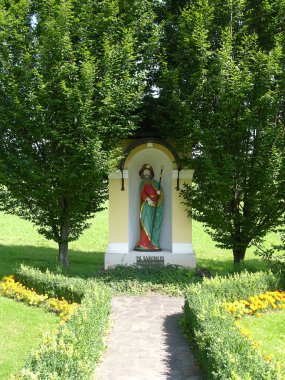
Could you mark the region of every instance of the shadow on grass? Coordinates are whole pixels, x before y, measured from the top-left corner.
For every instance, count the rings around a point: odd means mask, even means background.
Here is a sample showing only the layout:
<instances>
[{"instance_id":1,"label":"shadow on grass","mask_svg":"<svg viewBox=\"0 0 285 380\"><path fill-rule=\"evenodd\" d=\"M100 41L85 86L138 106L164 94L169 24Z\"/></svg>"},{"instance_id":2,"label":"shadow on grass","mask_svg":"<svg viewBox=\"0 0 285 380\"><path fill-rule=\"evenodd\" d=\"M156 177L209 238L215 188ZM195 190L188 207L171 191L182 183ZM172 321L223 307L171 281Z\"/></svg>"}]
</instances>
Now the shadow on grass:
<instances>
[{"instance_id":1,"label":"shadow on grass","mask_svg":"<svg viewBox=\"0 0 285 380\"><path fill-rule=\"evenodd\" d=\"M58 252L56 248L18 245L11 246L0 245L0 279L5 275L14 273L17 268L22 264L37 268L44 270L48 269L53 272L57 273L61 273L67 276L77 276L83 278L94 278L107 284L116 292L138 294L154 292L159 292L176 295L182 294L185 287L202 279L194 269L171 266L153 268L119 267L105 271L103 270L104 258L104 252L88 252L69 250L70 266L69 270L63 270L58 263ZM267 264L259 258L247 259L238 266L234 266L232 258L226 259L219 258L208 259L198 258L197 263L197 267L203 270L199 273L209 273L213 276L219 275L223 276L246 270L250 272L263 271L268 269Z\"/></svg>"},{"instance_id":2,"label":"shadow on grass","mask_svg":"<svg viewBox=\"0 0 285 380\"><path fill-rule=\"evenodd\" d=\"M268 270L269 268L267 263L261 259L257 257L258 258L248 258L250 259L245 258L245 260L238 264L234 265L232 258L226 259L206 259L200 258L197 262L197 267L209 270L213 276L217 275L220 276L224 276L230 274L239 273L245 271L251 272L264 271Z\"/></svg>"},{"instance_id":3,"label":"shadow on grass","mask_svg":"<svg viewBox=\"0 0 285 380\"><path fill-rule=\"evenodd\" d=\"M88 252L69 250L70 267L67 271L62 270L58 262L58 249L46 247L26 246L15 245L11 246L0 245L0 277L14 273L17 268L22 264L38 268L42 270L48 269L53 272L62 273L69 276L77 276L85 278L89 277L93 277L96 272L103 269L104 256L104 252Z\"/></svg>"}]
</instances>

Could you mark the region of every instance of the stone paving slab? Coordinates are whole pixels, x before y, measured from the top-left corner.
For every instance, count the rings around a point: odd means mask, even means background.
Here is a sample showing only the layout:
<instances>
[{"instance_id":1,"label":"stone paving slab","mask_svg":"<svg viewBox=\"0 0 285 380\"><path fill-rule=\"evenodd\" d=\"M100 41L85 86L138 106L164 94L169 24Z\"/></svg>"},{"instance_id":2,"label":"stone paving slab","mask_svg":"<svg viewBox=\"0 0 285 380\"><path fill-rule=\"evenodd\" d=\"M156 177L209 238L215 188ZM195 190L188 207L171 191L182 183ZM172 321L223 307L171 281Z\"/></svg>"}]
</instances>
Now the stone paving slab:
<instances>
[{"instance_id":1,"label":"stone paving slab","mask_svg":"<svg viewBox=\"0 0 285 380\"><path fill-rule=\"evenodd\" d=\"M113 327L108 339L108 348L94 375L94 380L201 380L202 376L195 362L194 357L178 324L182 314L183 298L157 295L145 296L147 297L133 296L120 296L112 298L112 315Z\"/></svg>"}]
</instances>

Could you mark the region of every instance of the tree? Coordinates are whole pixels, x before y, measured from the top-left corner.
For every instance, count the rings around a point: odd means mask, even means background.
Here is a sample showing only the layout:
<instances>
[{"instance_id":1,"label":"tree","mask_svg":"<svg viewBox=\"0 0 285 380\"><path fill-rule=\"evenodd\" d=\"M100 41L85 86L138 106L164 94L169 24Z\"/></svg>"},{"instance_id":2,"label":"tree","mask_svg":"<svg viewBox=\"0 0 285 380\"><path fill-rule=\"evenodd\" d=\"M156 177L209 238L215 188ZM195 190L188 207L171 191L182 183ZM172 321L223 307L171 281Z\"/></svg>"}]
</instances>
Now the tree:
<instances>
[{"instance_id":1,"label":"tree","mask_svg":"<svg viewBox=\"0 0 285 380\"><path fill-rule=\"evenodd\" d=\"M284 116L285 103L284 98L284 33L282 26L284 7L277 1L253 1L230 0L224 1L192 0L173 18L169 15L170 34L165 31L165 40L176 38L175 52L169 48L170 42L166 45L165 63L162 69L161 81L157 83L160 90L160 121L166 134L181 137L181 149L185 148L184 163L192 166L195 170L193 188L186 187L183 192L187 205L193 209L188 212L207 227L208 231L220 247L232 249L235 264L244 259L246 250L253 241L264 236L269 230L278 224L284 208L285 191L284 174L284 143L285 139ZM189 145L193 148L192 157L189 157ZM175 124L176 130L171 129Z\"/></svg>"},{"instance_id":2,"label":"tree","mask_svg":"<svg viewBox=\"0 0 285 380\"><path fill-rule=\"evenodd\" d=\"M81 0L0 0L0 75L0 153L1 193L5 211L14 213L33 222L44 236L58 243L60 261L66 268L69 264L68 255L68 242L77 238L88 225L87 219L101 209L107 194L107 176L118 140L128 135L137 125L135 111L141 102L147 74L152 64L152 55L156 45L157 30L150 2L138 0L131 3L123 0L99 0L95 1Z\"/></svg>"}]
</instances>

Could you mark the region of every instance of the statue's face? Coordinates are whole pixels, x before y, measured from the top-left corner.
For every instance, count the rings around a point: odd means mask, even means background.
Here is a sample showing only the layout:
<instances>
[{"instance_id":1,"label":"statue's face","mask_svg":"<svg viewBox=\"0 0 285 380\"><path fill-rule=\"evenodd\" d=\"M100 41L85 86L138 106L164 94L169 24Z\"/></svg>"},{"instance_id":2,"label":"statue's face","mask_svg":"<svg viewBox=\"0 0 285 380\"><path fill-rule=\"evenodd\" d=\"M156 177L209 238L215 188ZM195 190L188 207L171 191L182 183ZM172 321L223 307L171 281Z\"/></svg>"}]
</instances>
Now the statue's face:
<instances>
[{"instance_id":1,"label":"statue's face","mask_svg":"<svg viewBox=\"0 0 285 380\"><path fill-rule=\"evenodd\" d=\"M144 171L143 169L142 178L142 179L146 180L150 180L152 179L152 175L150 170L146 169Z\"/></svg>"}]
</instances>

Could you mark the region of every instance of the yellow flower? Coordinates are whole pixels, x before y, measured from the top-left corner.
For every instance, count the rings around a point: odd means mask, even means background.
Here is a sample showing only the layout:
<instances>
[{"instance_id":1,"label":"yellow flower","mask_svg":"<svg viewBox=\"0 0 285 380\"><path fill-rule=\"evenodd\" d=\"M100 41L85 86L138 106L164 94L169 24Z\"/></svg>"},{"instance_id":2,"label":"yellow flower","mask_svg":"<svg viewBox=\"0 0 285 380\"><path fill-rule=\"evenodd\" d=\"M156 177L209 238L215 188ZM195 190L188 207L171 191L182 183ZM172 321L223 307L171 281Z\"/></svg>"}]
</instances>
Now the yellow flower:
<instances>
[{"instance_id":1,"label":"yellow flower","mask_svg":"<svg viewBox=\"0 0 285 380\"><path fill-rule=\"evenodd\" d=\"M279 290L274 292L265 292L267 293L252 296L247 300L242 300L230 302L224 304L226 308L230 313L234 314L236 318L238 318L245 314L253 315L258 311L264 310L268 308L272 308L273 310L277 309L285 308L285 291L280 292Z\"/></svg>"},{"instance_id":2,"label":"yellow flower","mask_svg":"<svg viewBox=\"0 0 285 380\"><path fill-rule=\"evenodd\" d=\"M30 305L46 305L50 310L58 313L63 321L67 321L78 306L78 304L74 303L69 304L62 296L61 300L54 298L50 298L46 295L38 294L32 289L28 289L20 283L15 281L14 277L11 275L9 276L4 276L0 285L0 293L2 294L20 301L23 301Z\"/></svg>"}]
</instances>

